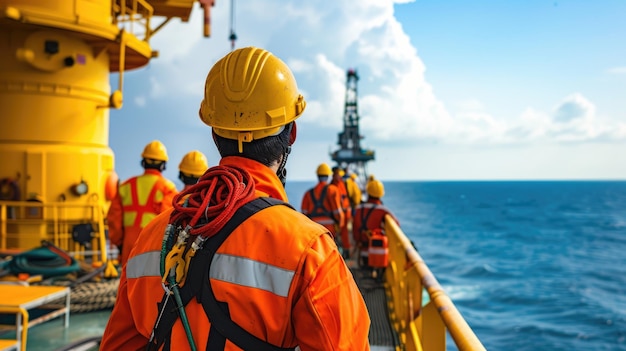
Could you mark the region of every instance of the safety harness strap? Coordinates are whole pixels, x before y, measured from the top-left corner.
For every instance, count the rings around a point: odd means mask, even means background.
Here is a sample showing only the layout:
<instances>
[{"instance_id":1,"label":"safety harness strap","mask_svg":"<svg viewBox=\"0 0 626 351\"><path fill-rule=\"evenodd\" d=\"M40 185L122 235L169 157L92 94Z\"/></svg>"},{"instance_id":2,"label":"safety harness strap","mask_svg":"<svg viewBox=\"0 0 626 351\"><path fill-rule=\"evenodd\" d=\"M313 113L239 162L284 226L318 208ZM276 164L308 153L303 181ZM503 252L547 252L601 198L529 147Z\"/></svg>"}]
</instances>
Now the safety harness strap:
<instances>
[{"instance_id":1,"label":"safety harness strap","mask_svg":"<svg viewBox=\"0 0 626 351\"><path fill-rule=\"evenodd\" d=\"M201 304L211 323L206 351L224 350L226 338L244 350L277 351L295 350L291 348L281 348L268 343L251 334L231 320L227 304L216 300L211 285L209 274L211 262L217 250L236 227L258 211L276 205L283 205L294 208L290 205L280 200L267 197L263 197L255 199L240 207L222 229L215 235L208 239L203 248L196 253L196 257L191 260L188 275L195 279L188 279L186 284L180 290L182 302L186 306L194 296ZM163 345L165 350L170 350L171 329L178 318L176 305L173 298L167 299L167 292L159 305L159 310L163 310L161 305L166 304L163 315L154 330L155 335L154 342L148 344L146 350L157 350Z\"/></svg>"},{"instance_id":2,"label":"safety harness strap","mask_svg":"<svg viewBox=\"0 0 626 351\"><path fill-rule=\"evenodd\" d=\"M379 204L374 204L370 210L367 214L364 207L362 212L361 210L361 223L359 230L362 232L369 230L367 227L367 220L368 222L370 216L374 211L378 205Z\"/></svg>"},{"instance_id":3,"label":"safety harness strap","mask_svg":"<svg viewBox=\"0 0 626 351\"><path fill-rule=\"evenodd\" d=\"M309 191L310 196L313 203L314 207L310 214L307 216L310 218L318 217L322 216L326 216L336 221L333 215L325 208L323 204L326 197L327 190L329 185L327 183L322 189L319 199L315 197L314 188Z\"/></svg>"},{"instance_id":4,"label":"safety harness strap","mask_svg":"<svg viewBox=\"0 0 626 351\"><path fill-rule=\"evenodd\" d=\"M251 334L232 321L224 310L225 304L218 303L213 292L207 270L206 269L207 279L202 280L208 287L208 291L200 296L198 296L212 324L219 333L244 350L275 351L280 351L295 350L292 348L281 348L266 342ZM246 218L259 211L267 207L279 204L286 204L281 201L270 198L259 198L243 207L241 216ZM207 243L208 246L209 258L205 261L210 263L217 250L221 244L227 237L231 230L229 232L221 231L217 236L216 240L212 240Z\"/></svg>"}]
</instances>

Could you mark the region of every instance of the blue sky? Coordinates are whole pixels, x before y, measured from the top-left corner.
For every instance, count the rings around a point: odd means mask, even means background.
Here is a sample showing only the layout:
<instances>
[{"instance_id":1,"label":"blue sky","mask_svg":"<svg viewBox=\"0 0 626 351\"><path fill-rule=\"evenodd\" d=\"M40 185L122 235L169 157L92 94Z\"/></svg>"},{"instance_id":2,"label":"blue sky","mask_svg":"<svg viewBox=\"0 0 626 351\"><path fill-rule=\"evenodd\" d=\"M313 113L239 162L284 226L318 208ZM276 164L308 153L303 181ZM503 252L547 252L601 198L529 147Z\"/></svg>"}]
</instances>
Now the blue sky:
<instances>
[{"instance_id":1,"label":"blue sky","mask_svg":"<svg viewBox=\"0 0 626 351\"><path fill-rule=\"evenodd\" d=\"M288 164L289 180L314 180L315 169L320 162L331 162L329 152L337 149L337 134L341 132L347 68L356 68L360 76L358 106L361 119L362 146L376 150L376 160L368 163L368 172L384 180L615 179L626 178L626 1L541 1L537 0L477 1L305 0L297 1L273 0L258 2L235 1L237 47L260 46L274 53L292 68L308 106L298 123L299 134ZM165 175L176 180L178 162L187 151L198 149L206 154L212 166L220 159L210 137L210 129L197 118L204 80L212 64L230 51L230 1L217 0L212 12L212 38L202 38L202 12L196 7L188 23L172 22L157 33L150 44L161 54L146 67L124 74L124 108L111 111L110 145L116 155L116 169L122 180L141 172L139 156L144 145L155 138L165 142L171 158ZM115 73L110 79L115 88L117 80Z\"/></svg>"}]
</instances>

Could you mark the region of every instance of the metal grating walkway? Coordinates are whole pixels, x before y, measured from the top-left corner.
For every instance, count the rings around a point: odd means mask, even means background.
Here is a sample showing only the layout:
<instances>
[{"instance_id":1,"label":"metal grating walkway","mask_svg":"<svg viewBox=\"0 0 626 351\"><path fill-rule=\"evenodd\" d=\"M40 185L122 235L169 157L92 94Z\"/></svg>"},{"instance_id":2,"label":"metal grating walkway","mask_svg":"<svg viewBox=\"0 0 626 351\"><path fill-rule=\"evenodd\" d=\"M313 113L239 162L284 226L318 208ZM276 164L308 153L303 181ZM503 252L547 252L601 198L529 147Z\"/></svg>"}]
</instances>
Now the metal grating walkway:
<instances>
[{"instance_id":1,"label":"metal grating walkway","mask_svg":"<svg viewBox=\"0 0 626 351\"><path fill-rule=\"evenodd\" d=\"M383 284L372 277L370 271L359 269L354 262L347 262L366 303L369 313L371 321L369 340L372 350L382 351L389 350L395 350L397 345L399 345L396 334L389 321L385 290Z\"/></svg>"}]
</instances>

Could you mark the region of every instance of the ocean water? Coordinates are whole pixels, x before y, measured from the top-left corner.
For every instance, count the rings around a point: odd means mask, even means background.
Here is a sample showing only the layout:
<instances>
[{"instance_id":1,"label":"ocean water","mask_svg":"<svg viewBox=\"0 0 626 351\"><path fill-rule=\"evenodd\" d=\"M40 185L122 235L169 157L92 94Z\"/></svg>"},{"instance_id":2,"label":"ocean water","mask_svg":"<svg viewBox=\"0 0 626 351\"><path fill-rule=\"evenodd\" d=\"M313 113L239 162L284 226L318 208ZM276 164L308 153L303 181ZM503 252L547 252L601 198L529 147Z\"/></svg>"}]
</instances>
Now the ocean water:
<instances>
[{"instance_id":1,"label":"ocean water","mask_svg":"<svg viewBox=\"0 0 626 351\"><path fill-rule=\"evenodd\" d=\"M489 350L626 350L626 181L477 181L473 182L385 182L384 204L399 218L401 228L413 242L437 279L483 344ZM299 210L303 194L314 182L288 182L286 188L291 203Z\"/></svg>"}]
</instances>

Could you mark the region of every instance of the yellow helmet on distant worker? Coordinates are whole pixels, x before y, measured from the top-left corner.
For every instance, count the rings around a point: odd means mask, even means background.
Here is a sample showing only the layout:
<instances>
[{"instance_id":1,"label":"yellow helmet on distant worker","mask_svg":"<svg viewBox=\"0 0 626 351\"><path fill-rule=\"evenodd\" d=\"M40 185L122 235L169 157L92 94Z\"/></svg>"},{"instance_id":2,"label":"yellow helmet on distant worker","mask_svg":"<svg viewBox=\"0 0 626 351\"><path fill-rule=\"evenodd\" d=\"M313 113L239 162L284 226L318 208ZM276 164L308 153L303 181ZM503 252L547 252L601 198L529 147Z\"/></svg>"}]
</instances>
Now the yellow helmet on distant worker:
<instances>
[{"instance_id":1,"label":"yellow helmet on distant worker","mask_svg":"<svg viewBox=\"0 0 626 351\"><path fill-rule=\"evenodd\" d=\"M165 148L164 144L157 140L153 140L153 141L146 145L141 155L145 159L150 159L160 161L168 161L168 157L166 148Z\"/></svg>"},{"instance_id":2,"label":"yellow helmet on distant worker","mask_svg":"<svg viewBox=\"0 0 626 351\"><path fill-rule=\"evenodd\" d=\"M354 180L356 180L358 177L356 173L352 173L351 175L350 173L350 178Z\"/></svg>"},{"instance_id":3,"label":"yellow helmet on distant worker","mask_svg":"<svg viewBox=\"0 0 626 351\"><path fill-rule=\"evenodd\" d=\"M243 152L243 142L248 142L270 136L276 135L282 131L282 127L298 118L304 110L306 105L304 98L298 91L296 81L289 67L281 60L266 50L253 47L247 47L232 51L217 62L210 71L206 79L204 98L201 103L199 115L202 121L213 128L216 134L225 138L238 140L239 152Z\"/></svg>"},{"instance_id":4,"label":"yellow helmet on distant worker","mask_svg":"<svg viewBox=\"0 0 626 351\"><path fill-rule=\"evenodd\" d=\"M318 166L316 173L319 176L330 176L332 173L332 171L329 165L325 163L323 163Z\"/></svg>"},{"instance_id":5,"label":"yellow helmet on distant worker","mask_svg":"<svg viewBox=\"0 0 626 351\"><path fill-rule=\"evenodd\" d=\"M345 171L340 167L338 166L336 166L332 168L333 175L335 173L341 177L343 177L345 175Z\"/></svg>"},{"instance_id":6,"label":"yellow helmet on distant worker","mask_svg":"<svg viewBox=\"0 0 626 351\"><path fill-rule=\"evenodd\" d=\"M367 194L371 197L378 198L382 198L384 195L384 187L381 181L374 179L375 180L371 180L367 183L366 188Z\"/></svg>"},{"instance_id":7,"label":"yellow helmet on distant worker","mask_svg":"<svg viewBox=\"0 0 626 351\"><path fill-rule=\"evenodd\" d=\"M205 172L208 168L208 162L206 156L201 152L197 150L193 150L185 155L181 161L179 165L179 171L186 175L192 176L196 178L200 178Z\"/></svg>"}]
</instances>

